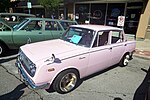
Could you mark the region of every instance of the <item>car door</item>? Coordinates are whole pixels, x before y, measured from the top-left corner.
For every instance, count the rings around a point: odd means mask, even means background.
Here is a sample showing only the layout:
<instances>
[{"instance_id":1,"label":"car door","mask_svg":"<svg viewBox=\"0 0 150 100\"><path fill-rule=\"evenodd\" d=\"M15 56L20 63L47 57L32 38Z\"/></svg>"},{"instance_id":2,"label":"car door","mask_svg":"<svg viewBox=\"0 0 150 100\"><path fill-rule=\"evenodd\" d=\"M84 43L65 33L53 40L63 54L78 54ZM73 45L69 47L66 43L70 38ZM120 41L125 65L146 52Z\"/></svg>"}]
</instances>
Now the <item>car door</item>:
<instances>
[{"instance_id":1,"label":"car door","mask_svg":"<svg viewBox=\"0 0 150 100\"><path fill-rule=\"evenodd\" d=\"M123 31L121 30L114 30L110 32L111 36L110 35L111 40L110 38L111 42L110 40L111 46L111 60L112 58L111 64L113 65L119 63L119 62L123 56L125 51L125 48L126 44L125 46L123 39L124 41L123 36Z\"/></svg>"},{"instance_id":2,"label":"car door","mask_svg":"<svg viewBox=\"0 0 150 100\"><path fill-rule=\"evenodd\" d=\"M98 32L92 48L90 50L89 64L87 72L87 75L89 75L93 73L97 72L110 66L111 56L110 57L111 53L111 46L109 44L109 31L101 31L99 32Z\"/></svg>"},{"instance_id":3,"label":"car door","mask_svg":"<svg viewBox=\"0 0 150 100\"><path fill-rule=\"evenodd\" d=\"M18 47L27 43L31 43L40 41L45 40L43 30L43 21L41 20L33 20L29 22L25 25L25 26L20 29L21 30L15 31L13 33L13 40L16 46L18 46Z\"/></svg>"},{"instance_id":4,"label":"car door","mask_svg":"<svg viewBox=\"0 0 150 100\"><path fill-rule=\"evenodd\" d=\"M53 39L57 39L61 37L64 31L58 22L54 20L47 20L43 23L45 23L44 30L45 38L46 40Z\"/></svg>"},{"instance_id":5,"label":"car door","mask_svg":"<svg viewBox=\"0 0 150 100\"><path fill-rule=\"evenodd\" d=\"M2 21L0 21L0 41L3 41L6 45L7 43L7 45L10 49L13 48L14 48L13 42L12 39L12 35L13 31L12 27L9 26L9 25Z\"/></svg>"}]
</instances>

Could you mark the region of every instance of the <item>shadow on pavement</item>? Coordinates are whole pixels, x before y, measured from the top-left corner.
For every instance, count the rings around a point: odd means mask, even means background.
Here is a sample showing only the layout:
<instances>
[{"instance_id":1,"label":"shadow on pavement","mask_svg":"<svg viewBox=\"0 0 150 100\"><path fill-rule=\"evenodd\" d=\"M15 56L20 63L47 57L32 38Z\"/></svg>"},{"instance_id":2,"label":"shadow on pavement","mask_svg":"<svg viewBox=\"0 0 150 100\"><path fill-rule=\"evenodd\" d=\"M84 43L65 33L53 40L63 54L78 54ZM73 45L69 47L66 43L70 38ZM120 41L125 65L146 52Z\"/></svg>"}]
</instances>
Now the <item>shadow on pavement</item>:
<instances>
[{"instance_id":1,"label":"shadow on pavement","mask_svg":"<svg viewBox=\"0 0 150 100\"><path fill-rule=\"evenodd\" d=\"M16 59L16 55L15 57L4 58L0 59L0 64L6 62L10 61L14 59Z\"/></svg>"},{"instance_id":2,"label":"shadow on pavement","mask_svg":"<svg viewBox=\"0 0 150 100\"><path fill-rule=\"evenodd\" d=\"M23 89L27 87L23 82L22 84L18 85L14 90L6 94L0 96L0 100L17 100L23 95L24 91Z\"/></svg>"},{"instance_id":3,"label":"shadow on pavement","mask_svg":"<svg viewBox=\"0 0 150 100\"><path fill-rule=\"evenodd\" d=\"M6 51L8 52L1 57L6 57L14 55L18 53L18 52L17 48L16 50L8 50Z\"/></svg>"},{"instance_id":4,"label":"shadow on pavement","mask_svg":"<svg viewBox=\"0 0 150 100\"><path fill-rule=\"evenodd\" d=\"M18 53L18 50L12 50L3 56L4 56L0 57L0 65L1 63L7 62L14 59L16 59L17 56L16 54ZM16 56L15 55L16 55Z\"/></svg>"},{"instance_id":5,"label":"shadow on pavement","mask_svg":"<svg viewBox=\"0 0 150 100\"><path fill-rule=\"evenodd\" d=\"M147 91L148 93L148 88L150 84L148 81L150 81L150 66L148 70L142 69L141 70L147 73L142 83L141 84L137 89L134 95L134 96L133 100L147 100L145 99L146 95Z\"/></svg>"},{"instance_id":6,"label":"shadow on pavement","mask_svg":"<svg viewBox=\"0 0 150 100\"><path fill-rule=\"evenodd\" d=\"M117 97L113 99L116 100L124 100L122 99L118 97Z\"/></svg>"}]
</instances>

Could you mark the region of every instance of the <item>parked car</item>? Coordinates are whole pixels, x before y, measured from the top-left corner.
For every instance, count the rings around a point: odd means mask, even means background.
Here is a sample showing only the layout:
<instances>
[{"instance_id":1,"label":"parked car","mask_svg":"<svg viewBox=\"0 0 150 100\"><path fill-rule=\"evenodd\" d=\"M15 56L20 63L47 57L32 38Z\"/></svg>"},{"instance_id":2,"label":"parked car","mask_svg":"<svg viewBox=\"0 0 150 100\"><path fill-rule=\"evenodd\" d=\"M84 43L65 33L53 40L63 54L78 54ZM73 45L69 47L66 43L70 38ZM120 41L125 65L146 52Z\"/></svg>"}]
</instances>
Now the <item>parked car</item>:
<instances>
[{"instance_id":1,"label":"parked car","mask_svg":"<svg viewBox=\"0 0 150 100\"><path fill-rule=\"evenodd\" d=\"M20 13L0 13L0 18L4 20L8 23L9 23L9 25L13 26L19 23L24 19L30 17L36 17L36 16L32 14Z\"/></svg>"},{"instance_id":2,"label":"parked car","mask_svg":"<svg viewBox=\"0 0 150 100\"><path fill-rule=\"evenodd\" d=\"M133 41L127 41L123 29L108 26L92 25L72 25L63 35L61 39L50 40L46 41L29 44L20 47L20 49L18 57L16 63L16 65L21 73L21 75L24 79L31 87L35 89L42 88L47 88L51 86L53 87L53 89L59 93L67 93L71 91L76 87L78 80L82 78L97 72L105 69L115 64L119 64L121 66L127 66L128 63L135 49L136 43L133 39Z\"/></svg>"},{"instance_id":3,"label":"parked car","mask_svg":"<svg viewBox=\"0 0 150 100\"><path fill-rule=\"evenodd\" d=\"M6 48L13 49L18 49L20 46L25 44L28 43L40 41L54 39L59 38L61 37L63 32L71 25L77 24L77 22L76 21L62 20L53 19L43 18L25 18L21 23L17 24L13 27L12 27L5 22L6 21L0 20L0 55L2 55L4 54L6 50L5 50Z\"/></svg>"}]
</instances>

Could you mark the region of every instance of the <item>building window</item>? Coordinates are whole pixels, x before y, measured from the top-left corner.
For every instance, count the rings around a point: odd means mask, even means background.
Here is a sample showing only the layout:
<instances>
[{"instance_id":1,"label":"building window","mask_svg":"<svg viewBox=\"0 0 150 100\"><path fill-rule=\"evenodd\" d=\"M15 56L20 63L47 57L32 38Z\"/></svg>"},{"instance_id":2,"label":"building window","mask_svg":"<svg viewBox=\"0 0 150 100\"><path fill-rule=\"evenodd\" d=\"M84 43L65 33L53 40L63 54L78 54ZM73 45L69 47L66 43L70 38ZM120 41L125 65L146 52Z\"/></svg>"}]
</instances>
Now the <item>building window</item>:
<instances>
[{"instance_id":1,"label":"building window","mask_svg":"<svg viewBox=\"0 0 150 100\"><path fill-rule=\"evenodd\" d=\"M107 16L106 25L113 26L117 26L118 15L119 16L124 16L125 3L109 3L108 5Z\"/></svg>"},{"instance_id":2,"label":"building window","mask_svg":"<svg viewBox=\"0 0 150 100\"><path fill-rule=\"evenodd\" d=\"M75 12L76 10L75 15L75 19L79 22L77 23L81 24L85 23L85 21L89 20L89 4L76 4L75 7L76 5Z\"/></svg>"},{"instance_id":3,"label":"building window","mask_svg":"<svg viewBox=\"0 0 150 100\"><path fill-rule=\"evenodd\" d=\"M90 23L93 24L97 24L104 25L105 23L105 18L106 8L106 4L101 4L103 3L99 4L91 4L91 8L90 19Z\"/></svg>"}]
</instances>

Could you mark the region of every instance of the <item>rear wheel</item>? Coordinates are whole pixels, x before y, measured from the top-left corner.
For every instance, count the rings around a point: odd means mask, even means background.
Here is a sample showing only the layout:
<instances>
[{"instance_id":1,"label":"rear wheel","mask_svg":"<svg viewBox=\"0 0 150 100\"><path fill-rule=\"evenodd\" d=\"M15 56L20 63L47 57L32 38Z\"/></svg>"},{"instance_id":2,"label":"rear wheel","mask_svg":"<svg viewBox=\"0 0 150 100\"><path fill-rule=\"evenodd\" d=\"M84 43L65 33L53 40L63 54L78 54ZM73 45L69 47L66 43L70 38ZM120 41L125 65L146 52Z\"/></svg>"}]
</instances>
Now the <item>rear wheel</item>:
<instances>
[{"instance_id":1,"label":"rear wheel","mask_svg":"<svg viewBox=\"0 0 150 100\"><path fill-rule=\"evenodd\" d=\"M60 73L56 78L53 83L53 89L59 93L63 94L66 93L70 92L71 91L75 88L79 78L78 72L76 70L72 69L67 69L69 70L66 70Z\"/></svg>"},{"instance_id":2,"label":"rear wheel","mask_svg":"<svg viewBox=\"0 0 150 100\"><path fill-rule=\"evenodd\" d=\"M128 65L130 59L130 55L129 54L125 54L119 63L120 66L123 67Z\"/></svg>"}]
</instances>

